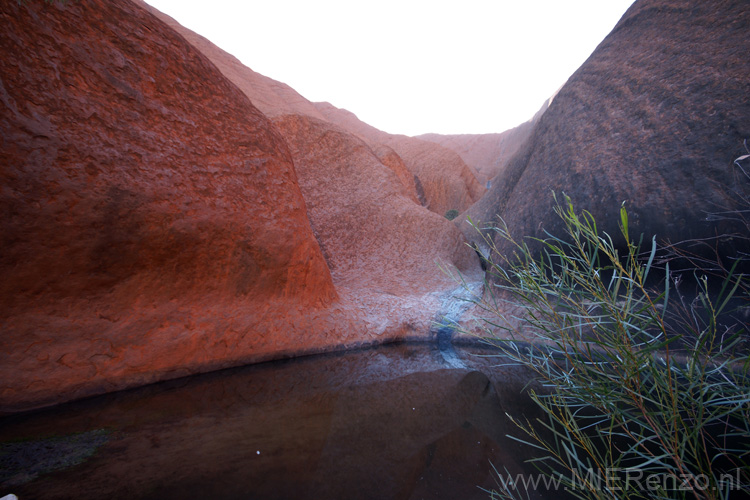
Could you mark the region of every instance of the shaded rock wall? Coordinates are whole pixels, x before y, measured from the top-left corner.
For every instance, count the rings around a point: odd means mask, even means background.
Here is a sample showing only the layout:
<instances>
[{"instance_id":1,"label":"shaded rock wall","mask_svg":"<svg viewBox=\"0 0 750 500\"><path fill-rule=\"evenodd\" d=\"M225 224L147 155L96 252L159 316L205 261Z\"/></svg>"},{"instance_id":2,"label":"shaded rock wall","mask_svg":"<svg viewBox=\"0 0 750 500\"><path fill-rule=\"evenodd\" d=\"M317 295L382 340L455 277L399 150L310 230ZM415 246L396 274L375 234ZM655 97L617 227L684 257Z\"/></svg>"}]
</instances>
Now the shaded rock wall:
<instances>
[{"instance_id":1,"label":"shaded rock wall","mask_svg":"<svg viewBox=\"0 0 750 500\"><path fill-rule=\"evenodd\" d=\"M484 185L502 172L509 161L528 138L535 124L546 110L554 97L548 99L536 114L529 120L513 128L500 133L480 134L425 134L415 137L420 139L435 143L452 150L458 154L465 163L476 171L477 179Z\"/></svg>"},{"instance_id":2,"label":"shaded rock wall","mask_svg":"<svg viewBox=\"0 0 750 500\"><path fill-rule=\"evenodd\" d=\"M533 130L531 137L515 156L484 198L469 211L473 218L487 221L501 214L515 235L542 236L544 230L561 234L559 220L553 213L552 192L566 192L579 209L589 209L598 220L600 229L617 236L619 205L624 202L631 214L631 235L642 234L676 242L708 238L708 251L712 253L718 244L723 255L739 250L738 241L717 241L715 236L735 232L748 233L743 222L712 220L711 214L745 207L737 201L736 193L747 187L731 162L744 152L743 141L750 137L750 101L747 96L750 67L750 39L744 34L750 22L750 12L745 1L694 2L673 0L638 0L577 72L567 82Z\"/></svg>"}]
</instances>

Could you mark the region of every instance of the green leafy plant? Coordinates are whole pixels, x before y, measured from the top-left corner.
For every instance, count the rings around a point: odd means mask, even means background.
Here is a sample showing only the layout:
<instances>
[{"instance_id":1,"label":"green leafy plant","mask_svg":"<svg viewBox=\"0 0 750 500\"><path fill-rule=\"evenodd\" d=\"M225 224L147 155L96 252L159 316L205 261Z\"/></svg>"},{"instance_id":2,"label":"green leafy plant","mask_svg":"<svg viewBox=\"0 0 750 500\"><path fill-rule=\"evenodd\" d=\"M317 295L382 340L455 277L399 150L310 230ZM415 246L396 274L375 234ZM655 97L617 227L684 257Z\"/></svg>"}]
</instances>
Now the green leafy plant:
<instances>
[{"instance_id":1,"label":"green leafy plant","mask_svg":"<svg viewBox=\"0 0 750 500\"><path fill-rule=\"evenodd\" d=\"M630 238L627 209L620 208L620 229L628 248L617 248L608 234L600 232L590 212L577 213L568 197L555 209L565 225L564 237L547 236L538 255L513 239L504 223L479 231L492 251L487 261L488 277L484 295L473 300L484 313L482 338L499 348L506 357L531 369L545 389L529 394L547 418L531 421L519 415L508 415L524 433L521 441L540 452L533 465L552 482L544 483L577 498L668 498L723 499L746 493L750 479L750 357L746 354L743 322L732 314L735 299L744 297L745 277L736 273L737 265L716 285L698 271L694 273L696 294L686 298L676 287L668 266L658 270L654 264L658 246L654 238L645 252ZM498 472L498 490L491 492L492 498L519 498L526 494ZM495 245L496 238L511 243L514 255L500 254Z\"/></svg>"},{"instance_id":2,"label":"green leafy plant","mask_svg":"<svg viewBox=\"0 0 750 500\"><path fill-rule=\"evenodd\" d=\"M445 215L444 215L446 219L450 220L454 220L459 214L458 210L454 209L449 209L451 210L446 211Z\"/></svg>"}]
</instances>

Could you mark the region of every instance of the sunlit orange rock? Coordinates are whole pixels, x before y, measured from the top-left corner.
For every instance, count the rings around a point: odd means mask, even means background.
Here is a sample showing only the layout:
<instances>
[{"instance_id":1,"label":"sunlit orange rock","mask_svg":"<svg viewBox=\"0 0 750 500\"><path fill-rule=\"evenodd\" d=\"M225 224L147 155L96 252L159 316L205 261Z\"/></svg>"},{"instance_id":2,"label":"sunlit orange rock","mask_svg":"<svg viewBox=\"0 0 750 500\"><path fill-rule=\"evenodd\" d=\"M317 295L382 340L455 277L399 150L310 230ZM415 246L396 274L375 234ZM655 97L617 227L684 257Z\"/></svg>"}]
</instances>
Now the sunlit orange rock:
<instances>
[{"instance_id":1,"label":"sunlit orange rock","mask_svg":"<svg viewBox=\"0 0 750 500\"><path fill-rule=\"evenodd\" d=\"M431 142L407 136L389 134L379 130L359 120L356 115L346 110L337 108L329 103L315 103L316 108L329 120L363 139L374 147L383 144L394 150L402 159L407 168L414 174L424 193L425 207L443 216L449 210L465 211L485 193L485 188L477 179L476 172L463 161L459 155L452 150Z\"/></svg>"},{"instance_id":2,"label":"sunlit orange rock","mask_svg":"<svg viewBox=\"0 0 750 500\"><path fill-rule=\"evenodd\" d=\"M469 273L477 269L477 256L469 249L463 236L453 224L443 217L427 210L414 202L405 192L395 173L383 165L365 142L331 123L300 115L286 115L273 121L288 141L298 175L300 187L307 203L312 228L319 240L337 286L355 290L359 293L374 292L403 297L456 287L455 283L440 271L438 264L449 264Z\"/></svg>"},{"instance_id":3,"label":"sunlit orange rock","mask_svg":"<svg viewBox=\"0 0 750 500\"><path fill-rule=\"evenodd\" d=\"M5 409L50 402L155 380L338 343L334 327L314 315L334 304L337 296L331 276L310 226L287 144L264 115L201 54L154 17L129 2L10 2L5 3L0 20L0 138L0 249L0 408Z\"/></svg>"},{"instance_id":4,"label":"sunlit orange rock","mask_svg":"<svg viewBox=\"0 0 750 500\"><path fill-rule=\"evenodd\" d=\"M438 266L457 266L471 276L479 264L454 225L418 204L419 188L387 150L375 148L315 114L316 108L281 83L248 98L256 83L270 79L245 80L246 72L232 62L234 76L138 3L93 1L89 2L8 2L0 18L0 235L0 332L0 412L21 410L152 382L256 361L410 338L427 338L434 321L455 312L454 283Z\"/></svg>"}]
</instances>

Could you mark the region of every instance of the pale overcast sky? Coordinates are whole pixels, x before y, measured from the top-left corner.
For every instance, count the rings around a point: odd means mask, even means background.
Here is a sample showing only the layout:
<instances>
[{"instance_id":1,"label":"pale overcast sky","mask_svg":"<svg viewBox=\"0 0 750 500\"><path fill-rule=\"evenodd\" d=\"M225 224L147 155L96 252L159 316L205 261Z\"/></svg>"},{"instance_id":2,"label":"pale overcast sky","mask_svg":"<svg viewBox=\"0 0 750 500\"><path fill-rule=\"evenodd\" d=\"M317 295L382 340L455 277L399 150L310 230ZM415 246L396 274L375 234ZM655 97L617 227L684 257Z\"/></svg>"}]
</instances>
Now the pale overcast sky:
<instances>
[{"instance_id":1,"label":"pale overcast sky","mask_svg":"<svg viewBox=\"0 0 750 500\"><path fill-rule=\"evenodd\" d=\"M210 0L146 0L152 5L229 52L255 71L289 85L310 101L326 101L352 112L367 123L387 132L414 135L429 132L452 134L501 132L528 120L567 79L582 64L618 21L634 0L380 0L372 3L353 0Z\"/></svg>"}]
</instances>

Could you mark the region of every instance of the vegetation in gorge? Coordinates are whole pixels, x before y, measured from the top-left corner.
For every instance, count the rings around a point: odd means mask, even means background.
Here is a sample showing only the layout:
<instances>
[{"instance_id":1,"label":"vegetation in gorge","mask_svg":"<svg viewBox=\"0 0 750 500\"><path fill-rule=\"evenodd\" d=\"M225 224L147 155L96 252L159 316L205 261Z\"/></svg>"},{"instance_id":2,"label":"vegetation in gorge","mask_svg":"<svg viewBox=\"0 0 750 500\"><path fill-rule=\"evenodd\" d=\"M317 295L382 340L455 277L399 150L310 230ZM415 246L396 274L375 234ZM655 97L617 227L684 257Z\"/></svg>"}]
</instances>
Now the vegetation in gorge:
<instances>
[{"instance_id":1,"label":"vegetation in gorge","mask_svg":"<svg viewBox=\"0 0 750 500\"><path fill-rule=\"evenodd\" d=\"M455 209L451 209L447 211L446 211L445 215L444 215L446 219L450 220L454 220L459 214L459 211Z\"/></svg>"},{"instance_id":2,"label":"vegetation in gorge","mask_svg":"<svg viewBox=\"0 0 750 500\"><path fill-rule=\"evenodd\" d=\"M695 294L676 286L677 278L667 266L656 266L657 240L641 245L631 239L625 206L620 211L620 229L628 248L618 250L610 235L599 231L593 216L587 212L577 213L567 197L556 208L565 225L565 236L544 239L542 253L534 254L525 243L517 243L503 224L483 230L485 243L494 249L493 236L512 242L517 252L512 256L502 256L495 250L487 261L487 285L484 297L474 301L485 313L483 338L500 348L513 362L530 367L546 390L529 394L546 416L546 420L530 421L519 415L509 415L526 436L521 441L537 449L539 477L512 477L498 469L497 486L491 498L527 498L525 490L544 489L579 498L665 498L725 499L747 494L750 477L750 366L744 320L736 306L748 299L748 279L737 272L737 264L718 281L700 271L693 271Z\"/></svg>"}]
</instances>

